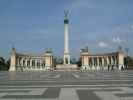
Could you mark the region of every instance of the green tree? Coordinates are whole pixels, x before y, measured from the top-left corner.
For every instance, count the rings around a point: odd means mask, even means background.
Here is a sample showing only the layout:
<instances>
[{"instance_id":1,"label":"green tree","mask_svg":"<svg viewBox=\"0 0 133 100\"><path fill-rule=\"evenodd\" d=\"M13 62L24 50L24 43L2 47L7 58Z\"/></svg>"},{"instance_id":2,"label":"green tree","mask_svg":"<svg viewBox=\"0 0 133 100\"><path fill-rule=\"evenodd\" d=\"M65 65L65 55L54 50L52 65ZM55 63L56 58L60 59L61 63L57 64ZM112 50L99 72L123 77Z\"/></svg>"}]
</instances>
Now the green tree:
<instances>
[{"instance_id":1,"label":"green tree","mask_svg":"<svg viewBox=\"0 0 133 100\"><path fill-rule=\"evenodd\" d=\"M9 70L10 64L10 59L8 59L5 64L6 64L5 70Z\"/></svg>"},{"instance_id":2,"label":"green tree","mask_svg":"<svg viewBox=\"0 0 133 100\"><path fill-rule=\"evenodd\" d=\"M70 61L71 64L76 64L77 62L75 58L72 58Z\"/></svg>"},{"instance_id":3,"label":"green tree","mask_svg":"<svg viewBox=\"0 0 133 100\"><path fill-rule=\"evenodd\" d=\"M133 58L129 56L128 56L124 58L124 63L127 67L128 65L128 69L133 69Z\"/></svg>"},{"instance_id":4,"label":"green tree","mask_svg":"<svg viewBox=\"0 0 133 100\"><path fill-rule=\"evenodd\" d=\"M55 61L57 65L58 64L63 64L63 59L59 57L59 58L54 59L57 61Z\"/></svg>"},{"instance_id":5,"label":"green tree","mask_svg":"<svg viewBox=\"0 0 133 100\"><path fill-rule=\"evenodd\" d=\"M77 65L80 70L81 64L82 66L81 62L81 58L79 58L76 64L77 64Z\"/></svg>"},{"instance_id":6,"label":"green tree","mask_svg":"<svg viewBox=\"0 0 133 100\"><path fill-rule=\"evenodd\" d=\"M5 59L2 57L0 57L0 70L4 70L5 64Z\"/></svg>"},{"instance_id":7,"label":"green tree","mask_svg":"<svg viewBox=\"0 0 133 100\"><path fill-rule=\"evenodd\" d=\"M0 57L0 71L8 71L10 64L10 59L6 61L3 57Z\"/></svg>"}]
</instances>

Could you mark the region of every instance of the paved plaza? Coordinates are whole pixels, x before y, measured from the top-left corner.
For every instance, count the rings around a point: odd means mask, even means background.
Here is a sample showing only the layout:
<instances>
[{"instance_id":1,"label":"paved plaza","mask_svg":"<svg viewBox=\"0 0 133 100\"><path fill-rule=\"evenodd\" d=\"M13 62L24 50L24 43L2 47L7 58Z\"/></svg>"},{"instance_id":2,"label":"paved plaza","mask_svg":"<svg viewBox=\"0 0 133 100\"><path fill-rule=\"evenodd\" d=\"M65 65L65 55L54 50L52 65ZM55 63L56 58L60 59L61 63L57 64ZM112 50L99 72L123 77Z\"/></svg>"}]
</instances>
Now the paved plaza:
<instances>
[{"instance_id":1,"label":"paved plaza","mask_svg":"<svg viewBox=\"0 0 133 100\"><path fill-rule=\"evenodd\" d=\"M34 71L36 72L0 72L0 100L133 100L133 71L109 71L111 72L105 71L88 71L84 72L76 71L54 71L38 72Z\"/></svg>"}]
</instances>

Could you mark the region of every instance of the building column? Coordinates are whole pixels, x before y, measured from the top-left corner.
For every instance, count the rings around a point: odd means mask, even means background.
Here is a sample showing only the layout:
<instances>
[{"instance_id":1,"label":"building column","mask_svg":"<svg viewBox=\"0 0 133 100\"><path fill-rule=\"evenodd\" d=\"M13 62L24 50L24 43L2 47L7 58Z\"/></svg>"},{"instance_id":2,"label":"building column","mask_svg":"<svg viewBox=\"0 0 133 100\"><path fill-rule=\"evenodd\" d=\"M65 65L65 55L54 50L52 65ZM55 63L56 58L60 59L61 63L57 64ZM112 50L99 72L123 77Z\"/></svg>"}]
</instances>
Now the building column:
<instances>
[{"instance_id":1,"label":"building column","mask_svg":"<svg viewBox=\"0 0 133 100\"><path fill-rule=\"evenodd\" d=\"M52 63L52 56L50 56L50 68L51 70L53 66ZM70 65L70 62L69 63Z\"/></svg>"},{"instance_id":2,"label":"building column","mask_svg":"<svg viewBox=\"0 0 133 100\"><path fill-rule=\"evenodd\" d=\"M25 58L25 65L28 70L29 70L28 66L27 65L27 58Z\"/></svg>"},{"instance_id":3,"label":"building column","mask_svg":"<svg viewBox=\"0 0 133 100\"><path fill-rule=\"evenodd\" d=\"M106 66L108 66L109 62L108 61L108 57L106 57L106 63L107 61Z\"/></svg>"},{"instance_id":4,"label":"building column","mask_svg":"<svg viewBox=\"0 0 133 100\"><path fill-rule=\"evenodd\" d=\"M42 60L40 60L40 70L42 70Z\"/></svg>"},{"instance_id":5,"label":"building column","mask_svg":"<svg viewBox=\"0 0 133 100\"><path fill-rule=\"evenodd\" d=\"M92 70L95 70L94 63L94 57L92 57Z\"/></svg>"},{"instance_id":6,"label":"building column","mask_svg":"<svg viewBox=\"0 0 133 100\"><path fill-rule=\"evenodd\" d=\"M110 58L111 62L110 69L113 70L113 59L111 55Z\"/></svg>"},{"instance_id":7,"label":"building column","mask_svg":"<svg viewBox=\"0 0 133 100\"><path fill-rule=\"evenodd\" d=\"M96 60L97 58L97 67L96 65L97 68L95 69L99 70L100 68L99 63L99 59L101 58L97 57Z\"/></svg>"},{"instance_id":8,"label":"building column","mask_svg":"<svg viewBox=\"0 0 133 100\"><path fill-rule=\"evenodd\" d=\"M113 56L111 56L111 65L113 65L114 61L113 60Z\"/></svg>"},{"instance_id":9,"label":"building column","mask_svg":"<svg viewBox=\"0 0 133 100\"><path fill-rule=\"evenodd\" d=\"M102 59L102 70L103 70L105 66L104 57L100 58Z\"/></svg>"},{"instance_id":10,"label":"building column","mask_svg":"<svg viewBox=\"0 0 133 100\"><path fill-rule=\"evenodd\" d=\"M23 59L22 57L20 62L21 66L23 66Z\"/></svg>"},{"instance_id":11,"label":"building column","mask_svg":"<svg viewBox=\"0 0 133 100\"><path fill-rule=\"evenodd\" d=\"M107 69L110 70L109 60L108 56L106 57L107 63Z\"/></svg>"},{"instance_id":12,"label":"building column","mask_svg":"<svg viewBox=\"0 0 133 100\"><path fill-rule=\"evenodd\" d=\"M88 57L88 69L91 70L90 63L90 57Z\"/></svg>"}]
</instances>

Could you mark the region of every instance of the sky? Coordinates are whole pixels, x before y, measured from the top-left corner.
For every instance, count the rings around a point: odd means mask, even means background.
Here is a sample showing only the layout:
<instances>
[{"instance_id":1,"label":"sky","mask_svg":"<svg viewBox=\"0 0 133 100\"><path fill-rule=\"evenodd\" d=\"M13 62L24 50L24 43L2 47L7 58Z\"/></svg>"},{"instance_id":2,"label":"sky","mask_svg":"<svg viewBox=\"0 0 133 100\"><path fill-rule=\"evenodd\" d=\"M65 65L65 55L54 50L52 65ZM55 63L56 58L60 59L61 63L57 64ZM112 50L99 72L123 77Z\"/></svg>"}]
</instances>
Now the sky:
<instances>
[{"instance_id":1,"label":"sky","mask_svg":"<svg viewBox=\"0 0 133 100\"><path fill-rule=\"evenodd\" d=\"M64 10L69 10L69 35L70 53L72 57L79 57L80 49L88 46L90 53L98 53L113 52L117 50L118 46L122 46L124 51L125 48L129 48L129 54L133 56L133 49L132 45L133 41L133 0L0 0L0 56L6 57L10 57L11 47L15 47L18 52L25 53L32 53L39 54L44 53L47 48L52 48L54 55L58 57L59 56L63 57L64 45L64 22L63 24L64 17Z\"/></svg>"}]
</instances>

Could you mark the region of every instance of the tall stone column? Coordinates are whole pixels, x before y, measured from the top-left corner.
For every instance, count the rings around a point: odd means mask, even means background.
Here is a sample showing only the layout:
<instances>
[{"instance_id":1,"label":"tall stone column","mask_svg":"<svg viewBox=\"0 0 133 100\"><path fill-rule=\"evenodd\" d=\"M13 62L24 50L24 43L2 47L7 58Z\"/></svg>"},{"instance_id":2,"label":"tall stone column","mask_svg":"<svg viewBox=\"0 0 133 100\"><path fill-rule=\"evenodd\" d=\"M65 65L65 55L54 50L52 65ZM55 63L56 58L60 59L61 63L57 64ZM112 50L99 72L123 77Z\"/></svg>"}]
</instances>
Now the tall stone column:
<instances>
[{"instance_id":1,"label":"tall stone column","mask_svg":"<svg viewBox=\"0 0 133 100\"><path fill-rule=\"evenodd\" d=\"M69 21L67 17L68 17L68 13L69 12L65 11L65 15L64 24L64 64L70 64L70 60L69 47L69 26L68 28Z\"/></svg>"}]
</instances>

